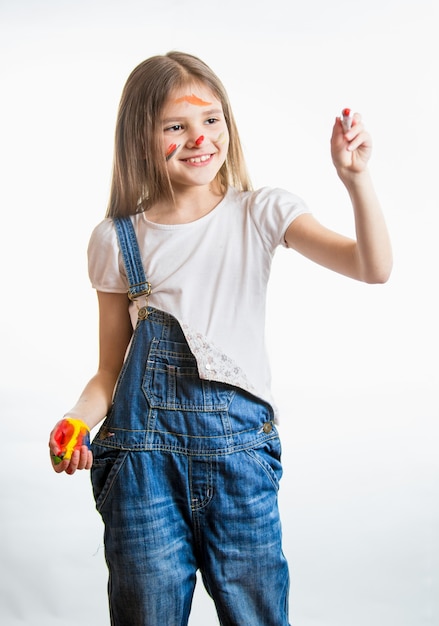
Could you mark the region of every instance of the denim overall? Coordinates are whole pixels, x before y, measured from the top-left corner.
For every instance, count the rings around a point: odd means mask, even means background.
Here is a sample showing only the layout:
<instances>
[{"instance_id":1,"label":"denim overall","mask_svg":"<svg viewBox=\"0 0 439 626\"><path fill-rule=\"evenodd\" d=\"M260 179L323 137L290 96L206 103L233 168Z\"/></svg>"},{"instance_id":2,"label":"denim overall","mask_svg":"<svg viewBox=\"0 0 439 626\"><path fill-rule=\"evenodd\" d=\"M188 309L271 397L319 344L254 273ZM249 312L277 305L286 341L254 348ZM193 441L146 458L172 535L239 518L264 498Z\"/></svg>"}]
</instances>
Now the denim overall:
<instances>
[{"instance_id":1,"label":"denim overall","mask_svg":"<svg viewBox=\"0 0 439 626\"><path fill-rule=\"evenodd\" d=\"M146 306L141 308L129 351L119 377L112 406L92 445L94 460L91 476L96 506L105 524L105 553L109 571L108 591L112 626L187 626L198 568L207 591L214 601L222 626L288 626L288 567L282 551L277 495L281 474L280 443L270 406L234 386L199 379L196 362L177 320L168 313ZM114 220L130 285L129 298L149 294L150 287L145 278L135 233L130 219L118 218Z\"/></svg>"}]
</instances>

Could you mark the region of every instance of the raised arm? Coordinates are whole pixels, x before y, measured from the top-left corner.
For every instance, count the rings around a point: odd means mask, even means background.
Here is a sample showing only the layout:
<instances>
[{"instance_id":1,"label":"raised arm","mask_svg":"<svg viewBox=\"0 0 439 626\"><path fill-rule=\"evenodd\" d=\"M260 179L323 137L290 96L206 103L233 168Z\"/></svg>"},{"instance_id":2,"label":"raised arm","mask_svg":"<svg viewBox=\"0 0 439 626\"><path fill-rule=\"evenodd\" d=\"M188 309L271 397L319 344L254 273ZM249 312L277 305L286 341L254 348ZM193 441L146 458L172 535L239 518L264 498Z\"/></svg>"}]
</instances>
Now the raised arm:
<instances>
[{"instance_id":1,"label":"raised arm","mask_svg":"<svg viewBox=\"0 0 439 626\"><path fill-rule=\"evenodd\" d=\"M289 246L314 261L330 269L355 279L369 283L382 283L388 280L392 267L392 253L388 232L378 199L374 189L367 165L371 154L371 140L362 123L359 115L355 114L351 129L346 133L339 118L335 122L331 139L331 155L338 174L350 196L354 213L356 236L354 240L334 232L320 224L312 215L301 215L291 224L286 233L286 241Z\"/></svg>"},{"instance_id":2,"label":"raised arm","mask_svg":"<svg viewBox=\"0 0 439 626\"><path fill-rule=\"evenodd\" d=\"M66 413L66 417L84 422L91 429L99 423L106 415L111 405L115 385L122 366L127 348L132 335L132 324L129 316L128 305L129 301L126 294L119 294L98 292L99 310L99 363L97 372L87 384L74 407ZM73 474L77 469L90 469L92 462L92 453L86 446L82 446L80 450L75 450L69 460L65 459L61 463L52 461L54 469L58 473L64 471L69 474ZM58 451L55 436L57 425L50 435L49 446L52 455L56 455Z\"/></svg>"}]
</instances>

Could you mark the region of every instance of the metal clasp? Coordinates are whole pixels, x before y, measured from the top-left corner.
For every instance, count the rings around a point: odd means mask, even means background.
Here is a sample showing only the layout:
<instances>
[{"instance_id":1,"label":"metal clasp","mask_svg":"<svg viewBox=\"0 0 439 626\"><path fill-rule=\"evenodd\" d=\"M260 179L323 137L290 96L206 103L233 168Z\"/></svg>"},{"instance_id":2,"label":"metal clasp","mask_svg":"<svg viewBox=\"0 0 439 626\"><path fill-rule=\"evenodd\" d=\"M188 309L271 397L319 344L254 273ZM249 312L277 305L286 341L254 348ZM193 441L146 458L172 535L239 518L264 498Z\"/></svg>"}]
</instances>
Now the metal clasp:
<instances>
[{"instance_id":1,"label":"metal clasp","mask_svg":"<svg viewBox=\"0 0 439 626\"><path fill-rule=\"evenodd\" d=\"M138 283L131 286L127 293L128 293L128 297L131 301L135 301L138 297L145 296L146 298L150 295L151 291L151 284L148 282L144 283L143 281L142 283ZM142 289L137 291L133 289L142 285L146 286Z\"/></svg>"},{"instance_id":2,"label":"metal clasp","mask_svg":"<svg viewBox=\"0 0 439 626\"><path fill-rule=\"evenodd\" d=\"M128 293L128 298L133 302L135 302L138 312L138 319L143 320L147 319L149 314L148 307L148 297L151 292L151 284L148 282L142 282L130 286L130 288L127 293ZM140 307L137 301L139 297L144 297L145 301L144 305ZM135 288L141 286L144 285L145 287L136 291Z\"/></svg>"}]
</instances>

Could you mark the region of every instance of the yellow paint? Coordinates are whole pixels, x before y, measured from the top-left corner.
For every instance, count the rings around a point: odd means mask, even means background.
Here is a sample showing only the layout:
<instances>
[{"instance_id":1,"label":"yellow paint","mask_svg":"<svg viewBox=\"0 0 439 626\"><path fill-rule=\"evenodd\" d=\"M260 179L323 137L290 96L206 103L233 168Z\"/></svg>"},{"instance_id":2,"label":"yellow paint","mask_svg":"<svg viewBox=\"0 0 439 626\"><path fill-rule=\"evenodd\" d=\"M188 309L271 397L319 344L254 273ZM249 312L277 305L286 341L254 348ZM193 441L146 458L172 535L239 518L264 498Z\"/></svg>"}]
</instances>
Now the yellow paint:
<instances>
[{"instance_id":1,"label":"yellow paint","mask_svg":"<svg viewBox=\"0 0 439 626\"><path fill-rule=\"evenodd\" d=\"M70 459L77 444L80 435L89 432L89 428L83 421L71 418L66 418L66 421L72 425L74 429L73 433L70 439L66 445L66 449L63 459Z\"/></svg>"}]
</instances>

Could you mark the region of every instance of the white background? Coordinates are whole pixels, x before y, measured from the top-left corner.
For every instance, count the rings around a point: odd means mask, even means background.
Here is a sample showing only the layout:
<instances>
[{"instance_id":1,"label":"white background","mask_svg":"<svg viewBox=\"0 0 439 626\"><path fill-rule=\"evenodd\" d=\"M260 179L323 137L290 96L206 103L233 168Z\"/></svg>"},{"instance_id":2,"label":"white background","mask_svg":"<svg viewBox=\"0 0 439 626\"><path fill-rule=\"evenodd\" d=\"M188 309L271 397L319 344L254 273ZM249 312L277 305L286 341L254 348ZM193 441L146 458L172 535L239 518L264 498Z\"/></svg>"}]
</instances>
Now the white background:
<instances>
[{"instance_id":1,"label":"white background","mask_svg":"<svg viewBox=\"0 0 439 626\"><path fill-rule=\"evenodd\" d=\"M306 1L272 0L202 2L198 0L0 0L0 75L1 267L2 274L0 411L2 424L0 546L0 621L3 626L107 625L106 574L102 542L102 525L92 500L88 473L57 476L48 464L47 437L53 425L73 403L97 364L97 306L87 275L86 248L91 230L104 216L109 187L115 117L120 94L128 74L143 58L177 48L200 56L218 73L229 91L254 185L282 186L302 196L322 223L351 235L353 231L349 201L329 159L329 138L334 118L345 105L360 111L375 141L371 168L392 236L396 264L389 284L367 286L337 276L283 249L276 256L270 290L268 345L272 361L275 391L281 410L284 467L281 494L285 547L292 574L291 619L294 626L430 626L439 624L438 375L438 99L437 34L439 25L435 0ZM204 626L217 623L210 599L198 584L190 625Z\"/></svg>"}]
</instances>

